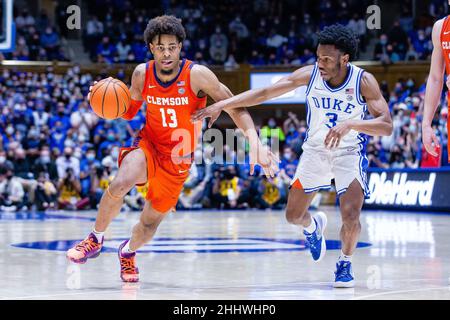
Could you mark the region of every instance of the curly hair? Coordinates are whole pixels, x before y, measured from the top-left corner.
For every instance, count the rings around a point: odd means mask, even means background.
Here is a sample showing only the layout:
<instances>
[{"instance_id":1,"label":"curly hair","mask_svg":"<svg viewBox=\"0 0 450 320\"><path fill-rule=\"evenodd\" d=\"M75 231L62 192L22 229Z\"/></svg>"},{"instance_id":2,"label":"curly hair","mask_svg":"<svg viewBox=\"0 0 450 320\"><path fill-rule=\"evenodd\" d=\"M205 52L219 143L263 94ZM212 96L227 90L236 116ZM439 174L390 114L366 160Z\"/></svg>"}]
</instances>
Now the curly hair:
<instances>
[{"instance_id":1,"label":"curly hair","mask_svg":"<svg viewBox=\"0 0 450 320\"><path fill-rule=\"evenodd\" d=\"M318 33L318 43L324 45L333 45L339 50L345 54L349 54L350 58L348 59L351 61L356 58L357 53L358 49L358 40L355 34L348 28L340 24L333 24L335 25L328 26Z\"/></svg>"},{"instance_id":2,"label":"curly hair","mask_svg":"<svg viewBox=\"0 0 450 320\"><path fill-rule=\"evenodd\" d=\"M154 18L150 20L144 32L144 40L148 48L149 45L155 37L155 36L159 36L164 34L176 36L179 42L183 42L186 37L186 33L181 21L182 20L170 15L163 15Z\"/></svg>"}]
</instances>

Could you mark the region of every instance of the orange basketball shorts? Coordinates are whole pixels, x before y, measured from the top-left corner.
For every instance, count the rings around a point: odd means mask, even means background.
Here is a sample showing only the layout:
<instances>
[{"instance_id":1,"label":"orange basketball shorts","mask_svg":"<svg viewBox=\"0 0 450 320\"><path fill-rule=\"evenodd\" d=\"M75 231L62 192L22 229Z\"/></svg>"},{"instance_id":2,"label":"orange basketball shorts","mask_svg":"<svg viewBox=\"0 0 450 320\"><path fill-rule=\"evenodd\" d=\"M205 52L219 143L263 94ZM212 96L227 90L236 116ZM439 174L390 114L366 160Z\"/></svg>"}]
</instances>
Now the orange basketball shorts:
<instances>
[{"instance_id":1,"label":"orange basketball shorts","mask_svg":"<svg viewBox=\"0 0 450 320\"><path fill-rule=\"evenodd\" d=\"M127 154L133 150L140 148L144 151L147 163L147 176L148 190L146 198L151 204L153 209L159 212L164 213L175 208L180 194L182 190L183 186L189 175L189 171L192 161L192 156L178 164L173 162L170 156L158 153L152 144L147 142L143 139L138 138L132 147L125 148L121 148L118 161L120 166Z\"/></svg>"}]
</instances>

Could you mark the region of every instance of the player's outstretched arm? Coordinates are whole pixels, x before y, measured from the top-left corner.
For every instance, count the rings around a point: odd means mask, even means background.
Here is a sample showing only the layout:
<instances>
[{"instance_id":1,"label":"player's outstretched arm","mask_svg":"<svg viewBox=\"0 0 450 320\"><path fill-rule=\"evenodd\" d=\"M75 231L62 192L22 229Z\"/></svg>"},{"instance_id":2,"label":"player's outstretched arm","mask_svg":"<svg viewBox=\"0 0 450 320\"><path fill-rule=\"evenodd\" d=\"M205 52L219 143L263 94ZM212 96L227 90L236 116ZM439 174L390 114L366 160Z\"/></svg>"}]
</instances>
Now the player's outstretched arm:
<instances>
[{"instance_id":1,"label":"player's outstretched arm","mask_svg":"<svg viewBox=\"0 0 450 320\"><path fill-rule=\"evenodd\" d=\"M222 110L229 110L237 108L247 107L261 104L263 102L282 95L304 85L307 85L311 77L314 66L310 65L299 69L270 86L262 88L249 90L225 100L222 100L204 109L197 111L192 117L192 121L198 121L206 118L210 118L209 127L210 127L220 114Z\"/></svg>"},{"instance_id":2,"label":"player's outstretched arm","mask_svg":"<svg viewBox=\"0 0 450 320\"><path fill-rule=\"evenodd\" d=\"M430 71L427 82L424 105L424 112L422 124L422 138L424 146L428 153L434 156L437 156L436 147L439 146L439 141L434 132L431 126L440 98L442 91L445 68L443 53L442 51L440 38L443 22L443 18L434 24L432 34L433 49L432 54Z\"/></svg>"},{"instance_id":3,"label":"player's outstretched arm","mask_svg":"<svg viewBox=\"0 0 450 320\"><path fill-rule=\"evenodd\" d=\"M342 137L349 133L350 129L373 136L391 136L393 129L392 118L387 104L381 93L378 82L373 75L365 71L361 80L361 94L365 99L370 113L373 117L373 119L367 120L349 120L341 123L330 129L325 139L325 145L330 148L333 148L338 146Z\"/></svg>"},{"instance_id":4,"label":"player's outstretched arm","mask_svg":"<svg viewBox=\"0 0 450 320\"><path fill-rule=\"evenodd\" d=\"M254 164L260 164L267 176L274 176L278 168L278 164L279 160L272 152L262 145L255 128L252 118L245 108L240 108L238 109L226 110L238 128L242 130L244 134L249 141L250 147L250 156L251 174L253 174L254 168ZM223 84L218 79L214 73L205 66L195 65L191 72L191 86L193 91L197 93L202 93L208 95L216 102L224 100L233 96L232 92Z\"/></svg>"},{"instance_id":5,"label":"player's outstretched arm","mask_svg":"<svg viewBox=\"0 0 450 320\"><path fill-rule=\"evenodd\" d=\"M132 74L130 91L131 97L131 103L130 107L127 111L122 117L123 119L128 120L132 120L136 115L142 106L143 102L142 99L142 95L143 87L145 82L146 64L142 63L137 66Z\"/></svg>"}]
</instances>

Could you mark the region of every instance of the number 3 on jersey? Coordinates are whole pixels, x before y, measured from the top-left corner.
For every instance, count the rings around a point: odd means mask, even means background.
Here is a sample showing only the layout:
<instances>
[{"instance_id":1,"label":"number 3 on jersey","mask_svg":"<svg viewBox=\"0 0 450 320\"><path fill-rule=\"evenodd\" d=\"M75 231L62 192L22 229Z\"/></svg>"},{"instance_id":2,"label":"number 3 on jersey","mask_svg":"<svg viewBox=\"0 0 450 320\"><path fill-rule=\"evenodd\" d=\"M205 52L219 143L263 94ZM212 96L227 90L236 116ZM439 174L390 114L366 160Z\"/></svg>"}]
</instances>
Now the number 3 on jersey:
<instances>
[{"instance_id":1,"label":"number 3 on jersey","mask_svg":"<svg viewBox=\"0 0 450 320\"><path fill-rule=\"evenodd\" d=\"M331 129L332 128L335 126L336 126L337 118L338 120L338 115L335 113L326 113L326 115L329 119L329 123L326 124L327 127Z\"/></svg>"},{"instance_id":2,"label":"number 3 on jersey","mask_svg":"<svg viewBox=\"0 0 450 320\"><path fill-rule=\"evenodd\" d=\"M163 127L177 128L178 124L176 115L176 111L173 109L169 109L165 110L164 108L160 108L160 110L162 118ZM166 111L169 118L170 122L168 123L167 124Z\"/></svg>"}]
</instances>

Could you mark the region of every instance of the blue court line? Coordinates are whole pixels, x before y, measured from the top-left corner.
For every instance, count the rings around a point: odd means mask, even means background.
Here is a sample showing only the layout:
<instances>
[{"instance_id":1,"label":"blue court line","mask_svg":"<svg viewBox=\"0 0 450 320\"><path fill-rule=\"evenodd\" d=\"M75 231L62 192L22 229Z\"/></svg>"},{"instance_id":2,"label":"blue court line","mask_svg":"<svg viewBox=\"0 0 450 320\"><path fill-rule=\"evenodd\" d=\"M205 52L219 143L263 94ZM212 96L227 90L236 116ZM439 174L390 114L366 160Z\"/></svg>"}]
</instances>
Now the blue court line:
<instances>
[{"instance_id":1,"label":"blue court line","mask_svg":"<svg viewBox=\"0 0 450 320\"><path fill-rule=\"evenodd\" d=\"M287 251L302 251L307 250L307 246L304 240L290 239L251 238L240 238L236 239L230 238L155 238L153 242L168 240L178 241L187 240L191 241L196 240L202 241L203 240L252 240L265 241L275 243L284 243L298 245L296 248L266 248L244 249L240 249L238 243L236 248L230 249L200 249L178 250L174 249L166 250L155 250L142 248L139 252L144 253L215 253L238 252L264 252ZM61 251L66 251L75 245L80 240L58 240L54 241L42 241L11 244L14 247L30 249L35 249ZM341 242L338 240L326 240L327 246L330 250L341 248ZM104 246L101 252L117 252L117 248L115 248ZM357 247L359 248L371 246L371 243L358 242ZM114 238L112 239L108 239L108 241L122 241L127 238ZM192 246L203 245L200 243L198 244L188 244ZM167 244L168 247L173 245ZM156 244L152 243L151 246Z\"/></svg>"}]
</instances>

